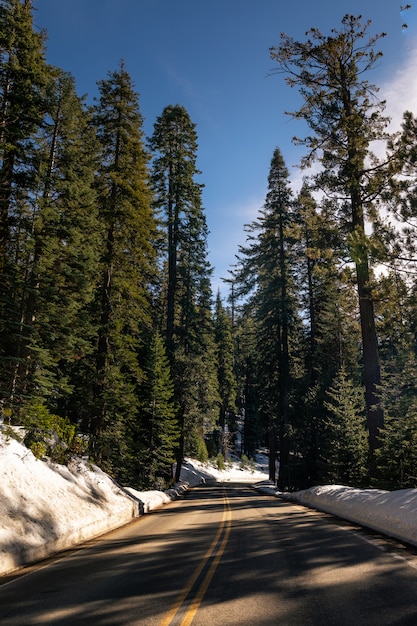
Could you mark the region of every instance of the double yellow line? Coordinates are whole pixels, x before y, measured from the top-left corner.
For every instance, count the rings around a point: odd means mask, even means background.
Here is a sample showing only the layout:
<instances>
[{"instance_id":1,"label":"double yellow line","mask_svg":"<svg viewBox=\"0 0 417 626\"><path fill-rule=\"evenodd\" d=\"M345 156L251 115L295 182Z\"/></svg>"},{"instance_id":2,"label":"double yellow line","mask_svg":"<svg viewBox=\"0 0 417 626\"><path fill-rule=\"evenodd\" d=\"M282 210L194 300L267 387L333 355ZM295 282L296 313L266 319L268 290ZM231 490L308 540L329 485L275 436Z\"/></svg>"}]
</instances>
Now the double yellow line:
<instances>
[{"instance_id":1,"label":"double yellow line","mask_svg":"<svg viewBox=\"0 0 417 626\"><path fill-rule=\"evenodd\" d=\"M182 620L179 626L189 626L192 622L208 588L224 552L229 538L231 528L232 516L230 503L225 490L223 490L224 506L222 518L220 525L214 538L207 552L189 580L182 593L175 604L162 621L160 626L170 626L175 616L189 595L188 607ZM203 579L191 598L191 593L206 566L211 558L212 560Z\"/></svg>"}]
</instances>

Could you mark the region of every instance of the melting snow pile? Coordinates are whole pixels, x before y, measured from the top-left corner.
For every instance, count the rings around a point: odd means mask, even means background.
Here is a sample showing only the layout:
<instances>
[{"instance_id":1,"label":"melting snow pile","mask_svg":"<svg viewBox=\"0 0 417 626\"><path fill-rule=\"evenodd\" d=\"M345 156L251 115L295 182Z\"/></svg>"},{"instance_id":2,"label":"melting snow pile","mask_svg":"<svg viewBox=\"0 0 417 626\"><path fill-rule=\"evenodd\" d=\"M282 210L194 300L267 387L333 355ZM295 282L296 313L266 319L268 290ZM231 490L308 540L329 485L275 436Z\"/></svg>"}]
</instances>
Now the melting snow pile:
<instances>
[{"instance_id":1,"label":"melting snow pile","mask_svg":"<svg viewBox=\"0 0 417 626\"><path fill-rule=\"evenodd\" d=\"M277 492L274 484L267 480L265 474L268 462L266 457L258 457L256 469L243 468L237 462L229 464L224 471L189 459L183 464L180 483L167 492L155 491L140 492L131 488L122 488L96 466L81 460L73 461L68 467L45 460L37 460L30 450L13 439L8 439L0 433L0 574L13 571L24 564L32 562L123 525L139 515L155 509L180 496L187 488L209 481L254 483L259 491L330 513L407 542L417 545L417 488L391 492L373 489L362 490L338 485L320 486L290 494Z\"/></svg>"},{"instance_id":2,"label":"melting snow pile","mask_svg":"<svg viewBox=\"0 0 417 626\"><path fill-rule=\"evenodd\" d=\"M319 486L290 494L276 494L286 500L290 500L312 508L327 512L370 528L390 536L417 546L417 489L407 489L390 492L376 489L357 489L340 485L328 485L326 486Z\"/></svg>"},{"instance_id":3,"label":"melting snow pile","mask_svg":"<svg viewBox=\"0 0 417 626\"><path fill-rule=\"evenodd\" d=\"M0 433L0 572L10 571L21 565L44 557L56 551L62 550L128 522L139 513L139 505L98 468L80 460L72 462L69 467L36 459L30 450L13 439L7 439Z\"/></svg>"},{"instance_id":4,"label":"melting snow pile","mask_svg":"<svg viewBox=\"0 0 417 626\"><path fill-rule=\"evenodd\" d=\"M208 480L227 480L253 482L265 476L260 472L244 471L236 467L226 472L219 471L196 462L187 461L182 468L181 483L168 492L154 491L140 492L130 488L121 488L106 474L97 467L81 460L74 460L68 467L45 460L37 460L30 450L12 438L6 438L0 431L0 574L12 571L23 565L43 558L53 553L70 547L123 525L141 514L155 509L176 498L189 486L194 486Z\"/></svg>"}]
</instances>

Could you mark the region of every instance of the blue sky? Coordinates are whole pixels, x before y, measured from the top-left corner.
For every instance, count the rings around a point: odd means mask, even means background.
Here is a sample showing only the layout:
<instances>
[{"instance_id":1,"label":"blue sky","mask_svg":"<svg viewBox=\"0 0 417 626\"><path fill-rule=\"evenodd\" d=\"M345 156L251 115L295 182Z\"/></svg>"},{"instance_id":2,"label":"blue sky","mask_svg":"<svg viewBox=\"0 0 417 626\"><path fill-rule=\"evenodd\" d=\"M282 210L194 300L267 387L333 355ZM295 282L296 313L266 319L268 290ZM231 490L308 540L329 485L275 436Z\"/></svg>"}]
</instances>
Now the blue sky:
<instances>
[{"instance_id":1,"label":"blue sky","mask_svg":"<svg viewBox=\"0 0 417 626\"><path fill-rule=\"evenodd\" d=\"M372 19L371 33L387 32L387 36L379 44L384 56L369 79L380 87L395 127L399 126L403 110L409 109L417 114L417 3L403 15L409 26L407 30L402 29L401 1L394 0L196 0L33 0L36 26L47 30L47 60L74 75L79 95L87 93L89 101L97 94L96 83L118 67L122 58L139 94L141 111L145 119L144 133L151 136L155 120L168 104L179 104L185 107L196 126L199 141L198 166L202 173L198 180L205 185L203 199L209 230L209 260L214 267L213 288L227 294L220 277L226 277L240 245L245 242L244 224L253 221L264 201L271 157L276 146L281 149L296 186L301 174L296 167L302 153L291 144L292 135L302 132L300 126L286 117L284 111L297 108L298 92L286 86L282 76L270 74L274 67L269 55L269 47L278 45L281 31L303 41L306 30L315 26L325 33L340 26L341 18L347 13Z\"/></svg>"}]
</instances>

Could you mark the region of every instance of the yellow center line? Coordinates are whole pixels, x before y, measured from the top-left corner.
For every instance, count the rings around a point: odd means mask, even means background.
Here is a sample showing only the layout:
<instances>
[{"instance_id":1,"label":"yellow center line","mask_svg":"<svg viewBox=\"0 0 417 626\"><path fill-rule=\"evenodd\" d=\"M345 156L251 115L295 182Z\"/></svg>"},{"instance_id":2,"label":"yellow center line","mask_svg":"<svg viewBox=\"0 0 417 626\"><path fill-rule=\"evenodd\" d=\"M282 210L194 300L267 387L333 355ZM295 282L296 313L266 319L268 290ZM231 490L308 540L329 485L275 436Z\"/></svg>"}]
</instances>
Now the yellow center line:
<instances>
[{"instance_id":1,"label":"yellow center line","mask_svg":"<svg viewBox=\"0 0 417 626\"><path fill-rule=\"evenodd\" d=\"M177 601L161 622L159 626L169 626L186 598L192 589L215 550L226 523L227 523L226 531L217 554L198 591L198 593L191 607L187 612L181 625L190 624L201 602L213 576L227 543L231 525L231 513L229 501L224 493L224 508L221 522L216 534L210 546L205 555L189 580L186 586ZM194 608L197 603L197 605L191 617L191 621L185 621L188 615Z\"/></svg>"},{"instance_id":2,"label":"yellow center line","mask_svg":"<svg viewBox=\"0 0 417 626\"><path fill-rule=\"evenodd\" d=\"M231 514L230 503L225 495L228 516L226 530L222 541L218 551L196 595L185 615L181 623L181 626L190 626L208 588L224 552L227 544L231 528Z\"/></svg>"}]
</instances>

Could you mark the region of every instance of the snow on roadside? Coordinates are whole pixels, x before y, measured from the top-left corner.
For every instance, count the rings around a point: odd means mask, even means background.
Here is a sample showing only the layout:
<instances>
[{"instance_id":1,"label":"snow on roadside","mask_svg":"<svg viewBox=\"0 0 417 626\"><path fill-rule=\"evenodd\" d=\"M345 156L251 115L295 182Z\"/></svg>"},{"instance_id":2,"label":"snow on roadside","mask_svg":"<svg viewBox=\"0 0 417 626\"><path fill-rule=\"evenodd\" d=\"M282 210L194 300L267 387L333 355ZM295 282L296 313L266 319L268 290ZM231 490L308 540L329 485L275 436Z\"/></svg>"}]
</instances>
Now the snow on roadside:
<instances>
[{"instance_id":1,"label":"snow on roadside","mask_svg":"<svg viewBox=\"0 0 417 626\"><path fill-rule=\"evenodd\" d=\"M181 482L167 492L155 491L140 491L130 488L123 489L99 468L81 460L73 461L68 467L34 457L31 451L13 439L7 439L0 431L0 574L10 572L27 563L32 562L123 525L139 515L153 510L181 496L187 488L209 481L250 483L261 492L336 515L412 544L417 545L417 488L391 492L373 489L362 490L340 485L319 486L293 493L278 492L274 484L266 479L268 462L267 457L258 456L256 466L253 470L241 467L238 462L228 463L224 470L187 458L182 467Z\"/></svg>"},{"instance_id":2,"label":"snow on roadside","mask_svg":"<svg viewBox=\"0 0 417 626\"><path fill-rule=\"evenodd\" d=\"M139 514L138 503L131 498L104 473L97 467L80 460L67 466L36 459L30 450L13 439L7 439L0 433L0 573L11 571L25 563L40 559L54 552L67 548L126 523Z\"/></svg>"},{"instance_id":3,"label":"snow on roadside","mask_svg":"<svg viewBox=\"0 0 417 626\"><path fill-rule=\"evenodd\" d=\"M252 470L241 467L239 463L228 464L224 470L220 470L211 464L207 463L202 463L193 459L185 459L182 465L181 472L181 482L173 488L165 492L157 491L138 491L127 486L126 491L139 500L142 506L140 510L144 513L154 510L175 499L181 496L188 487L193 487L209 481L255 483L265 477L262 466L258 464L258 468Z\"/></svg>"},{"instance_id":4,"label":"snow on roadside","mask_svg":"<svg viewBox=\"0 0 417 626\"><path fill-rule=\"evenodd\" d=\"M208 465L189 460L182 466L181 483L166 492L153 490L142 492L129 488L123 489L98 467L81 460L73 461L67 466L35 458L31 451L15 440L0 433L0 574L13 571L23 565L43 558L55 552L68 548L127 523L135 517L160 507L178 497L189 487L211 480L254 482L264 475L260 471L252 472L237 468L220 471Z\"/></svg>"},{"instance_id":5,"label":"snow on roadside","mask_svg":"<svg viewBox=\"0 0 417 626\"><path fill-rule=\"evenodd\" d=\"M276 493L278 497L329 513L359 524L413 545L417 545L417 489L405 489L391 492L377 489L358 489L342 485L327 485L315 487L290 494Z\"/></svg>"},{"instance_id":6,"label":"snow on roadside","mask_svg":"<svg viewBox=\"0 0 417 626\"><path fill-rule=\"evenodd\" d=\"M267 467L260 456L256 465L252 470L247 466L242 466L238 461L226 463L225 469L221 470L211 464L199 462L195 460L187 459L183 466L182 471L181 478L189 481L190 485L199 484L203 481L208 480L215 480L221 482L232 482L255 483L265 479L265 467ZM192 482L198 479L198 482Z\"/></svg>"}]
</instances>

